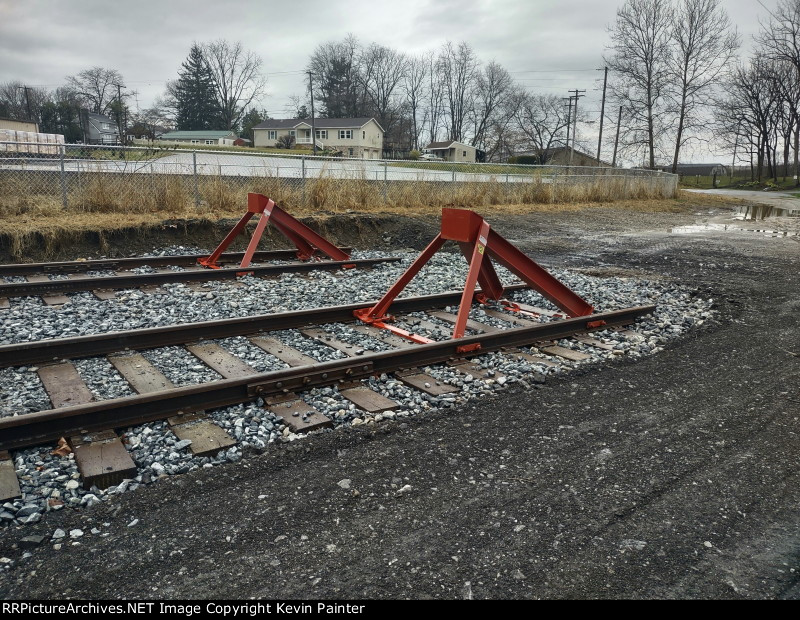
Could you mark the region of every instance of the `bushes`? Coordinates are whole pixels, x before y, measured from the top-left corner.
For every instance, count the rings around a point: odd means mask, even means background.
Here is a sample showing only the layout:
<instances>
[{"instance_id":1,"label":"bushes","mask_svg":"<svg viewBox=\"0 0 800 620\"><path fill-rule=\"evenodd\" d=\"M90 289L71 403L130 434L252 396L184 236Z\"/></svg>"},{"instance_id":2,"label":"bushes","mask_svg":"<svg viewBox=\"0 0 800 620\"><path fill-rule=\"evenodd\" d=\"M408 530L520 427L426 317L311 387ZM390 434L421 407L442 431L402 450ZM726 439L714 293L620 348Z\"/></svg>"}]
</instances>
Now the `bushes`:
<instances>
[{"instance_id":1,"label":"bushes","mask_svg":"<svg viewBox=\"0 0 800 620\"><path fill-rule=\"evenodd\" d=\"M527 155L521 155L517 156L513 156L508 158L508 164L534 165L538 165L539 161L537 156Z\"/></svg>"}]
</instances>

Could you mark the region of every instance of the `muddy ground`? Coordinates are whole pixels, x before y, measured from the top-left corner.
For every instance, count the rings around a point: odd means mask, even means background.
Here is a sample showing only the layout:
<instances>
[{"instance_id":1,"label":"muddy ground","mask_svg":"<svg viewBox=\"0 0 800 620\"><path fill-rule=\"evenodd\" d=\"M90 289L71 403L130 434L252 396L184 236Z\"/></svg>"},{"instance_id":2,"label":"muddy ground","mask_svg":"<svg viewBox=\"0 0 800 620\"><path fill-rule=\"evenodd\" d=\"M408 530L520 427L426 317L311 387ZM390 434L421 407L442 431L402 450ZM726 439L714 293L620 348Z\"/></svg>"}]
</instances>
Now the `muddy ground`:
<instances>
[{"instance_id":1,"label":"muddy ground","mask_svg":"<svg viewBox=\"0 0 800 620\"><path fill-rule=\"evenodd\" d=\"M505 216L493 225L541 262L609 273L673 278L714 299L720 317L656 355L635 363L625 361L572 374L530 391L517 389L457 411L323 434L247 456L243 462L171 478L85 511L52 513L33 526L0 532L0 554L18 562L0 577L0 595L9 598L327 598L800 598L800 237L774 237L754 232L705 231L690 235L670 234L672 227L729 215L729 211L703 207L703 214L633 214L608 208L575 213ZM416 220L406 227L396 217L389 233L377 228L376 247L419 247L435 229L434 221ZM26 560L14 545L22 535L51 534L57 527L87 531L79 546L43 544ZM793 224L774 221L764 229Z\"/></svg>"}]
</instances>

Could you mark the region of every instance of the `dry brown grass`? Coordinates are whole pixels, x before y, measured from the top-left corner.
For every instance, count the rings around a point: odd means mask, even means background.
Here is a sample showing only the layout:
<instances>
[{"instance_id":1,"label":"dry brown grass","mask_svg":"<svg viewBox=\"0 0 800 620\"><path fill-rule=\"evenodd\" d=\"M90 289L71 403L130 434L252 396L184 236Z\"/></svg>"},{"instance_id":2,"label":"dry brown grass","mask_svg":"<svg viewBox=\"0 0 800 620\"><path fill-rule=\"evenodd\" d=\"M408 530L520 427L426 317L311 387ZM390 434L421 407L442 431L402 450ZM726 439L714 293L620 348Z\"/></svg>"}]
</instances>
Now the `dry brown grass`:
<instances>
[{"instance_id":1,"label":"dry brown grass","mask_svg":"<svg viewBox=\"0 0 800 620\"><path fill-rule=\"evenodd\" d=\"M616 209L643 212L685 212L692 206L732 204L736 199L679 191L677 198L666 197L646 179L601 178L571 185L547 183L540 177L526 183L485 182L481 183L397 182L386 185L365 178L337 179L322 177L303 184L269 176L253 178L201 177L196 188L191 177L143 175L88 175L79 182L72 180L68 188L69 207L63 208L59 186L46 185L39 176L0 173L0 234L9 236L13 255L20 253L32 243L62 244L72 236L88 231L109 231L157 225L166 220L205 219L211 221L240 217L245 210L247 192L263 193L297 216L358 212L436 216L442 207L471 208L483 214L573 211L613 205Z\"/></svg>"}]
</instances>

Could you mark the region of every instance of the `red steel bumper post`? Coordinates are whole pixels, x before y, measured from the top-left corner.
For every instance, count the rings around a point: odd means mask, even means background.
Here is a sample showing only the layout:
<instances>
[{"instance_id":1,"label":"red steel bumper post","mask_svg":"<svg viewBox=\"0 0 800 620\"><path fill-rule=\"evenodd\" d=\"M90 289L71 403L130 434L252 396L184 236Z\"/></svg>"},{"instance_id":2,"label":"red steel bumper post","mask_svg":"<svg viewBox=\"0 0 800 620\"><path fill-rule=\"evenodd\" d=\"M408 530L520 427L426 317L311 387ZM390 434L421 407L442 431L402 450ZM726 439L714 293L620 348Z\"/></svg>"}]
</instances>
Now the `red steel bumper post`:
<instances>
[{"instance_id":1,"label":"red steel bumper post","mask_svg":"<svg viewBox=\"0 0 800 620\"><path fill-rule=\"evenodd\" d=\"M441 231L374 307L353 312L354 316L363 322L390 330L399 335L419 343L425 339L385 323L392 318L387 312L394 300L447 240L457 241L469 264L469 268L453 333L453 339L464 336L473 298L501 300L504 288L492 264L492 259L504 266L570 316L586 316L592 313L593 307L493 230L483 218L470 210L445 208L442 212ZM480 284L480 293L476 293L476 284ZM476 350L475 345L468 350Z\"/></svg>"},{"instance_id":2,"label":"red steel bumper post","mask_svg":"<svg viewBox=\"0 0 800 620\"><path fill-rule=\"evenodd\" d=\"M249 266L266 226L270 223L296 246L298 260L308 260L314 258L317 251L336 261L346 261L350 256L279 207L267 196L255 193L248 193L248 211L209 256L198 260L199 264L212 268L219 268L217 261L221 255L238 235L242 233L250 219L256 214L260 214L260 218L240 265L241 269Z\"/></svg>"}]
</instances>

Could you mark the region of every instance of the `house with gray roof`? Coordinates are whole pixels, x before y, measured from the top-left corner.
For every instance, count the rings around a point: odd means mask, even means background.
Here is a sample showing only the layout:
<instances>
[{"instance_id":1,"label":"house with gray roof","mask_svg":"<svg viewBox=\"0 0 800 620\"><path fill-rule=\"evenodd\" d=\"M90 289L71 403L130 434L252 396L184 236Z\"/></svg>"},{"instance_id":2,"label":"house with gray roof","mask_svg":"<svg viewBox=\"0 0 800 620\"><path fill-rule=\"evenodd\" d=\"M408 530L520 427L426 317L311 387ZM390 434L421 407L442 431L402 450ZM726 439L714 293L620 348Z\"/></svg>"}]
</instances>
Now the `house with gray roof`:
<instances>
[{"instance_id":1,"label":"house with gray roof","mask_svg":"<svg viewBox=\"0 0 800 620\"><path fill-rule=\"evenodd\" d=\"M318 148L339 151L345 156L369 159L381 159L383 147L384 130L374 118L319 118L314 121L316 132L316 144ZM297 145L313 145L311 119L268 119L253 128L255 147L275 147L278 140L285 136L291 136Z\"/></svg>"},{"instance_id":2,"label":"house with gray roof","mask_svg":"<svg viewBox=\"0 0 800 620\"><path fill-rule=\"evenodd\" d=\"M179 131L181 130L164 133L158 139L159 142L177 143L184 143L204 145L209 145L232 146L238 137L233 131L227 130L191 130Z\"/></svg>"},{"instance_id":3,"label":"house with gray roof","mask_svg":"<svg viewBox=\"0 0 800 620\"><path fill-rule=\"evenodd\" d=\"M107 116L85 110L81 110L81 117L82 127L84 134L84 142L87 144L118 144L120 141L120 134L117 122Z\"/></svg>"},{"instance_id":4,"label":"house with gray roof","mask_svg":"<svg viewBox=\"0 0 800 620\"><path fill-rule=\"evenodd\" d=\"M445 161L462 162L468 162L472 163L476 162L476 155L477 151L476 147L453 140L447 140L449 141L432 142L425 147L425 152L432 154Z\"/></svg>"}]
</instances>

